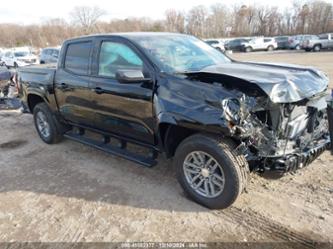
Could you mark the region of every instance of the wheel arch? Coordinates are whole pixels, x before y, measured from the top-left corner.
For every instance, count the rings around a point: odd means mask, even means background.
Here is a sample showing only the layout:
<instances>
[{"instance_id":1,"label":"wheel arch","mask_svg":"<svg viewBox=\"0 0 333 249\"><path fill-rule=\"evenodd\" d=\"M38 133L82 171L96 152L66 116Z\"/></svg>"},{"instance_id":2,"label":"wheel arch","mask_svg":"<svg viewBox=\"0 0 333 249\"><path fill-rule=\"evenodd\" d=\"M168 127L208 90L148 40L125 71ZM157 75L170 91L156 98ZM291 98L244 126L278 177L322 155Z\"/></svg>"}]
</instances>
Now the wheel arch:
<instances>
[{"instance_id":1,"label":"wheel arch","mask_svg":"<svg viewBox=\"0 0 333 249\"><path fill-rule=\"evenodd\" d=\"M30 112L33 113L33 110L37 104L42 103L46 103L48 106L48 101L43 97L39 94L37 93L32 92L34 93L29 93L27 96L27 104Z\"/></svg>"},{"instance_id":2,"label":"wheel arch","mask_svg":"<svg viewBox=\"0 0 333 249\"><path fill-rule=\"evenodd\" d=\"M170 158L174 156L177 149L180 144L187 138L195 134L204 134L208 136L215 137L225 137L229 138L233 140L233 139L222 132L209 131L202 129L194 127L183 126L178 124L164 122L159 124L158 130L158 134L160 139L160 143L162 146L167 158Z\"/></svg>"}]
</instances>

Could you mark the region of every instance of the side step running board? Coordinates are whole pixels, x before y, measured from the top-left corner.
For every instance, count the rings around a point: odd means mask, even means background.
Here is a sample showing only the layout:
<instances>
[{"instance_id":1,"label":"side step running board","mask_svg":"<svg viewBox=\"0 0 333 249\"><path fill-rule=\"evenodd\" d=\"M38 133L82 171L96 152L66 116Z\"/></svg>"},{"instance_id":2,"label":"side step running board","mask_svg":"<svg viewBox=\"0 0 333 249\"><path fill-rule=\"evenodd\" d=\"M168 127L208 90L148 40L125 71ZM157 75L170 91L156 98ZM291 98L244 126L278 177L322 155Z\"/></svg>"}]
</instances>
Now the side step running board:
<instances>
[{"instance_id":1,"label":"side step running board","mask_svg":"<svg viewBox=\"0 0 333 249\"><path fill-rule=\"evenodd\" d=\"M127 145L126 141L122 140L119 141L119 146L116 146L109 144L110 140L110 137L104 136L102 141L95 140L84 136L84 130L80 129L83 132L75 133L74 131L70 131L64 134L64 137L95 148L119 157L129 160L147 167L154 167L157 163L156 159L157 157L157 152L153 151L146 157L127 150L126 149L126 145Z\"/></svg>"}]
</instances>

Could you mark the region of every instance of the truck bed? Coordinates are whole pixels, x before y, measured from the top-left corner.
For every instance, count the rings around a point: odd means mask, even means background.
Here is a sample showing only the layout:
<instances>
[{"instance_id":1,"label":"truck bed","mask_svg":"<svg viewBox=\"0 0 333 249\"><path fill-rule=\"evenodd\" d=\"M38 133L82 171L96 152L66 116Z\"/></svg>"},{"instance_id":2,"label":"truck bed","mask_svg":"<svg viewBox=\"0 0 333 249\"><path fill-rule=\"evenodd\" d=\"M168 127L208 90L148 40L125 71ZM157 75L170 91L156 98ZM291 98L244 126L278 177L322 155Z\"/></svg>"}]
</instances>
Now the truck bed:
<instances>
[{"instance_id":1,"label":"truck bed","mask_svg":"<svg viewBox=\"0 0 333 249\"><path fill-rule=\"evenodd\" d=\"M18 74L20 78L20 82L24 83L35 84L52 85L53 83L54 76L56 71L56 64L53 64L49 65L42 65L30 66L18 69Z\"/></svg>"}]
</instances>

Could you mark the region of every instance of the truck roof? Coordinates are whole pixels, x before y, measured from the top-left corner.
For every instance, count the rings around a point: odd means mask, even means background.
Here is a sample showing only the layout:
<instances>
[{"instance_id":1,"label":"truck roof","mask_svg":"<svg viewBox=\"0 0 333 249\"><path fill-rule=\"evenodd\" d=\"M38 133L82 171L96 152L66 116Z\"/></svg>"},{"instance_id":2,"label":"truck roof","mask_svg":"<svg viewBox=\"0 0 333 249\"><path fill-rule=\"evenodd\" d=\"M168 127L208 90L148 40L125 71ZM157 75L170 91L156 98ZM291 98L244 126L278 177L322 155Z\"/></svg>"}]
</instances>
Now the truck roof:
<instances>
[{"instance_id":1,"label":"truck roof","mask_svg":"<svg viewBox=\"0 0 333 249\"><path fill-rule=\"evenodd\" d=\"M129 39L136 37L144 37L171 36L190 36L186 34L167 32L121 32L119 33L107 33L95 34L83 36L76 37L66 40L65 42L84 39L95 37L121 37Z\"/></svg>"}]
</instances>

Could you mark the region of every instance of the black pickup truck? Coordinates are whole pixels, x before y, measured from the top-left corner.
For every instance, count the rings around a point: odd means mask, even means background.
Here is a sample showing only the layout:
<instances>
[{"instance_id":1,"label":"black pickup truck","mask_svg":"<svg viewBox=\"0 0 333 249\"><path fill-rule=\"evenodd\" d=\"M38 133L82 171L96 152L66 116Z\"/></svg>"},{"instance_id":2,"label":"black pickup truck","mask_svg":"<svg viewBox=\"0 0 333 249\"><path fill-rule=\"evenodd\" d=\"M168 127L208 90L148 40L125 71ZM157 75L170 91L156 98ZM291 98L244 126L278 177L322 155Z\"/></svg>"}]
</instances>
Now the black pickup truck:
<instances>
[{"instance_id":1,"label":"black pickup truck","mask_svg":"<svg viewBox=\"0 0 333 249\"><path fill-rule=\"evenodd\" d=\"M185 192L195 201L210 208L226 208L234 202L245 187L249 173L272 174L277 177L308 165L330 146L329 128L327 114L326 92L328 87L328 79L324 73L312 68L289 65L277 65L234 61L200 40L191 36L167 33L124 33L87 36L65 41L60 52L58 64L53 66L37 66L18 69L18 83L22 102L33 115L37 131L42 140L49 144L58 142L63 136L149 167L154 166L158 155L164 153L168 158L172 158L177 177ZM145 149L132 149L138 145Z\"/></svg>"}]
</instances>

